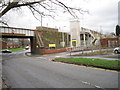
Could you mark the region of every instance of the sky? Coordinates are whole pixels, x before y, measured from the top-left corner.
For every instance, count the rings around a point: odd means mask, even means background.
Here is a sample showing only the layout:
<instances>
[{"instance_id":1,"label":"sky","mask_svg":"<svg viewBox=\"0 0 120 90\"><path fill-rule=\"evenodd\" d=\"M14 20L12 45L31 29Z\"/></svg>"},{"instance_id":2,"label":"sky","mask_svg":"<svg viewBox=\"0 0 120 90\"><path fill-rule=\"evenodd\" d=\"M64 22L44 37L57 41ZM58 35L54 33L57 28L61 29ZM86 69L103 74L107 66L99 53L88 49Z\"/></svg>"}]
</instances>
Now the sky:
<instances>
[{"instance_id":1,"label":"sky","mask_svg":"<svg viewBox=\"0 0 120 90\"><path fill-rule=\"evenodd\" d=\"M98 32L107 33L115 32L115 27L118 23L118 3L120 0L61 0L65 3L70 6L78 8L80 7L81 8L84 10L88 10L89 12L89 14L86 13L82 14L76 14L79 16L80 26L81 27L87 28ZM32 14L28 9L24 7L22 10L12 10L7 13L4 17L5 21L8 22L9 26L13 27L24 28L34 29L38 26L41 26L41 22L35 19ZM42 25L46 27L59 28L61 32L62 31L70 31L69 24L70 26L70 21L73 20L72 16L71 16L68 14L66 14L58 12L59 16L58 15L54 21L52 18L47 17L43 17L42 20ZM40 16L39 18L41 18Z\"/></svg>"}]
</instances>

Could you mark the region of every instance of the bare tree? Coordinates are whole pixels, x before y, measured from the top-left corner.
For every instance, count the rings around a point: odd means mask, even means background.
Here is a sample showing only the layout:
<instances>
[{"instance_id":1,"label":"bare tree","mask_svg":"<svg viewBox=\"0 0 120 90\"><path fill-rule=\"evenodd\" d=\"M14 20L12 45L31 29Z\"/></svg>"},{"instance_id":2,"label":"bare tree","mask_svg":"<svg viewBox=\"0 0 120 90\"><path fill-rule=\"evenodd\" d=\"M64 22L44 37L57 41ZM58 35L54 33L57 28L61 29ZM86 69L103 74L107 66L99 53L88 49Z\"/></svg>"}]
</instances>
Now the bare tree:
<instances>
[{"instance_id":1,"label":"bare tree","mask_svg":"<svg viewBox=\"0 0 120 90\"><path fill-rule=\"evenodd\" d=\"M42 16L40 15L45 16L49 16L53 18L55 17L57 9L54 7L52 6L57 6L62 9L63 12L66 13L67 13L67 12L75 18L78 18L78 16L74 13L79 12L80 14L84 14L82 13L87 12L87 13L89 12L81 9L82 8L77 8L71 7L67 5L64 3L63 4L63 0L1 0L0 3L0 18L1 18L7 13L11 10L16 8L27 7L28 7L36 19L37 19L36 14L40 14L38 15ZM0 19L0 23L6 24L7 26L7 23L6 23L1 20ZM41 11L44 10L43 12Z\"/></svg>"}]
</instances>

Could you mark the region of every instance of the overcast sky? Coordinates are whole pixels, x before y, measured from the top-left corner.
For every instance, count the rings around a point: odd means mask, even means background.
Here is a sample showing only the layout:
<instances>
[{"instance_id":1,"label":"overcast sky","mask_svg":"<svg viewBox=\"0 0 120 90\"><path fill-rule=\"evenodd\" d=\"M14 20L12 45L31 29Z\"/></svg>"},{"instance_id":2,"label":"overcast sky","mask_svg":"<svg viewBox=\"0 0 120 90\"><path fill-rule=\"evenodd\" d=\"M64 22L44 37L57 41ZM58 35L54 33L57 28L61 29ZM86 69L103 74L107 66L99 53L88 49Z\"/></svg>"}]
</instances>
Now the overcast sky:
<instances>
[{"instance_id":1,"label":"overcast sky","mask_svg":"<svg viewBox=\"0 0 120 90\"><path fill-rule=\"evenodd\" d=\"M112 32L116 31L115 30L115 27L118 23L118 3L120 0L65 0L70 2L66 2L68 5L76 7L80 7L84 9L85 10L89 10L89 14L79 15L80 25L82 27L94 30L100 32L100 26L101 28L103 33ZM9 26L15 27L26 28L35 29L36 27L41 25L41 22L35 19L28 9L27 8L23 8L25 9L21 11L14 11L12 10L8 12L6 16L4 16L6 21L8 22ZM52 18L43 17L43 26L54 27L52 28L56 27L61 29L65 31L69 31L69 21L72 20L72 16L71 18L68 14L59 13L59 17L56 18L56 20L50 19Z\"/></svg>"}]
</instances>

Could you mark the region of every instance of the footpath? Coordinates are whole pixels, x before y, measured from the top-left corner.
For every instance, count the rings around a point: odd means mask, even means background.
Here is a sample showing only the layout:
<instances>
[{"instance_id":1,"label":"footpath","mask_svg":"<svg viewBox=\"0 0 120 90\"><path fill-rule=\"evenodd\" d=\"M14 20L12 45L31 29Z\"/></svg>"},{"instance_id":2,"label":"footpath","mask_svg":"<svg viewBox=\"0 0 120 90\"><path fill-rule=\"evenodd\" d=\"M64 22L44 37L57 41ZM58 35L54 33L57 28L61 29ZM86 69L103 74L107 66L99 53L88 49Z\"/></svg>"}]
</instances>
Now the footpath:
<instances>
[{"instance_id":1,"label":"footpath","mask_svg":"<svg viewBox=\"0 0 120 90\"><path fill-rule=\"evenodd\" d=\"M70 51L66 52L56 53L50 54L46 54L42 56L52 56L54 58L58 57L71 58L95 58L109 60L120 60L120 54L117 54L111 53L107 55L97 55L89 56L83 55L85 56L80 56L77 54L79 54L83 53L82 51L75 52L71 52ZM29 52L24 53L28 56L35 57L40 57L43 55L33 55ZM85 54L86 53L91 53L91 50L87 50L89 51L84 51ZM93 50L93 52L100 51L98 50ZM79 56L75 56L77 55Z\"/></svg>"}]
</instances>

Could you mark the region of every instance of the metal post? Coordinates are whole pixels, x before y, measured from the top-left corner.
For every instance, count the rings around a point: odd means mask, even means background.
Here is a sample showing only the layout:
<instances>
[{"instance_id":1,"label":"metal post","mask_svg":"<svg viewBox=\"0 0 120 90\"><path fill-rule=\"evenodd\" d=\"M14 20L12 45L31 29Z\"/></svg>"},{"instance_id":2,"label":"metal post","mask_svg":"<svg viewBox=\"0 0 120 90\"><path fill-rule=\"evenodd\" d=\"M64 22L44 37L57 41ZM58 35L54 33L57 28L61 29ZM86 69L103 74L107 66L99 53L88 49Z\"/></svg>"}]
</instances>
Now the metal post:
<instances>
[{"instance_id":1,"label":"metal post","mask_svg":"<svg viewBox=\"0 0 120 90\"><path fill-rule=\"evenodd\" d=\"M84 32L83 36L84 34L83 38L84 36L84 48L86 45L85 34Z\"/></svg>"},{"instance_id":2,"label":"metal post","mask_svg":"<svg viewBox=\"0 0 120 90\"><path fill-rule=\"evenodd\" d=\"M69 34L67 32L67 47L69 44L69 39L68 41L69 37Z\"/></svg>"},{"instance_id":3,"label":"metal post","mask_svg":"<svg viewBox=\"0 0 120 90\"><path fill-rule=\"evenodd\" d=\"M62 32L63 44L63 48L64 46L64 32Z\"/></svg>"}]
</instances>

